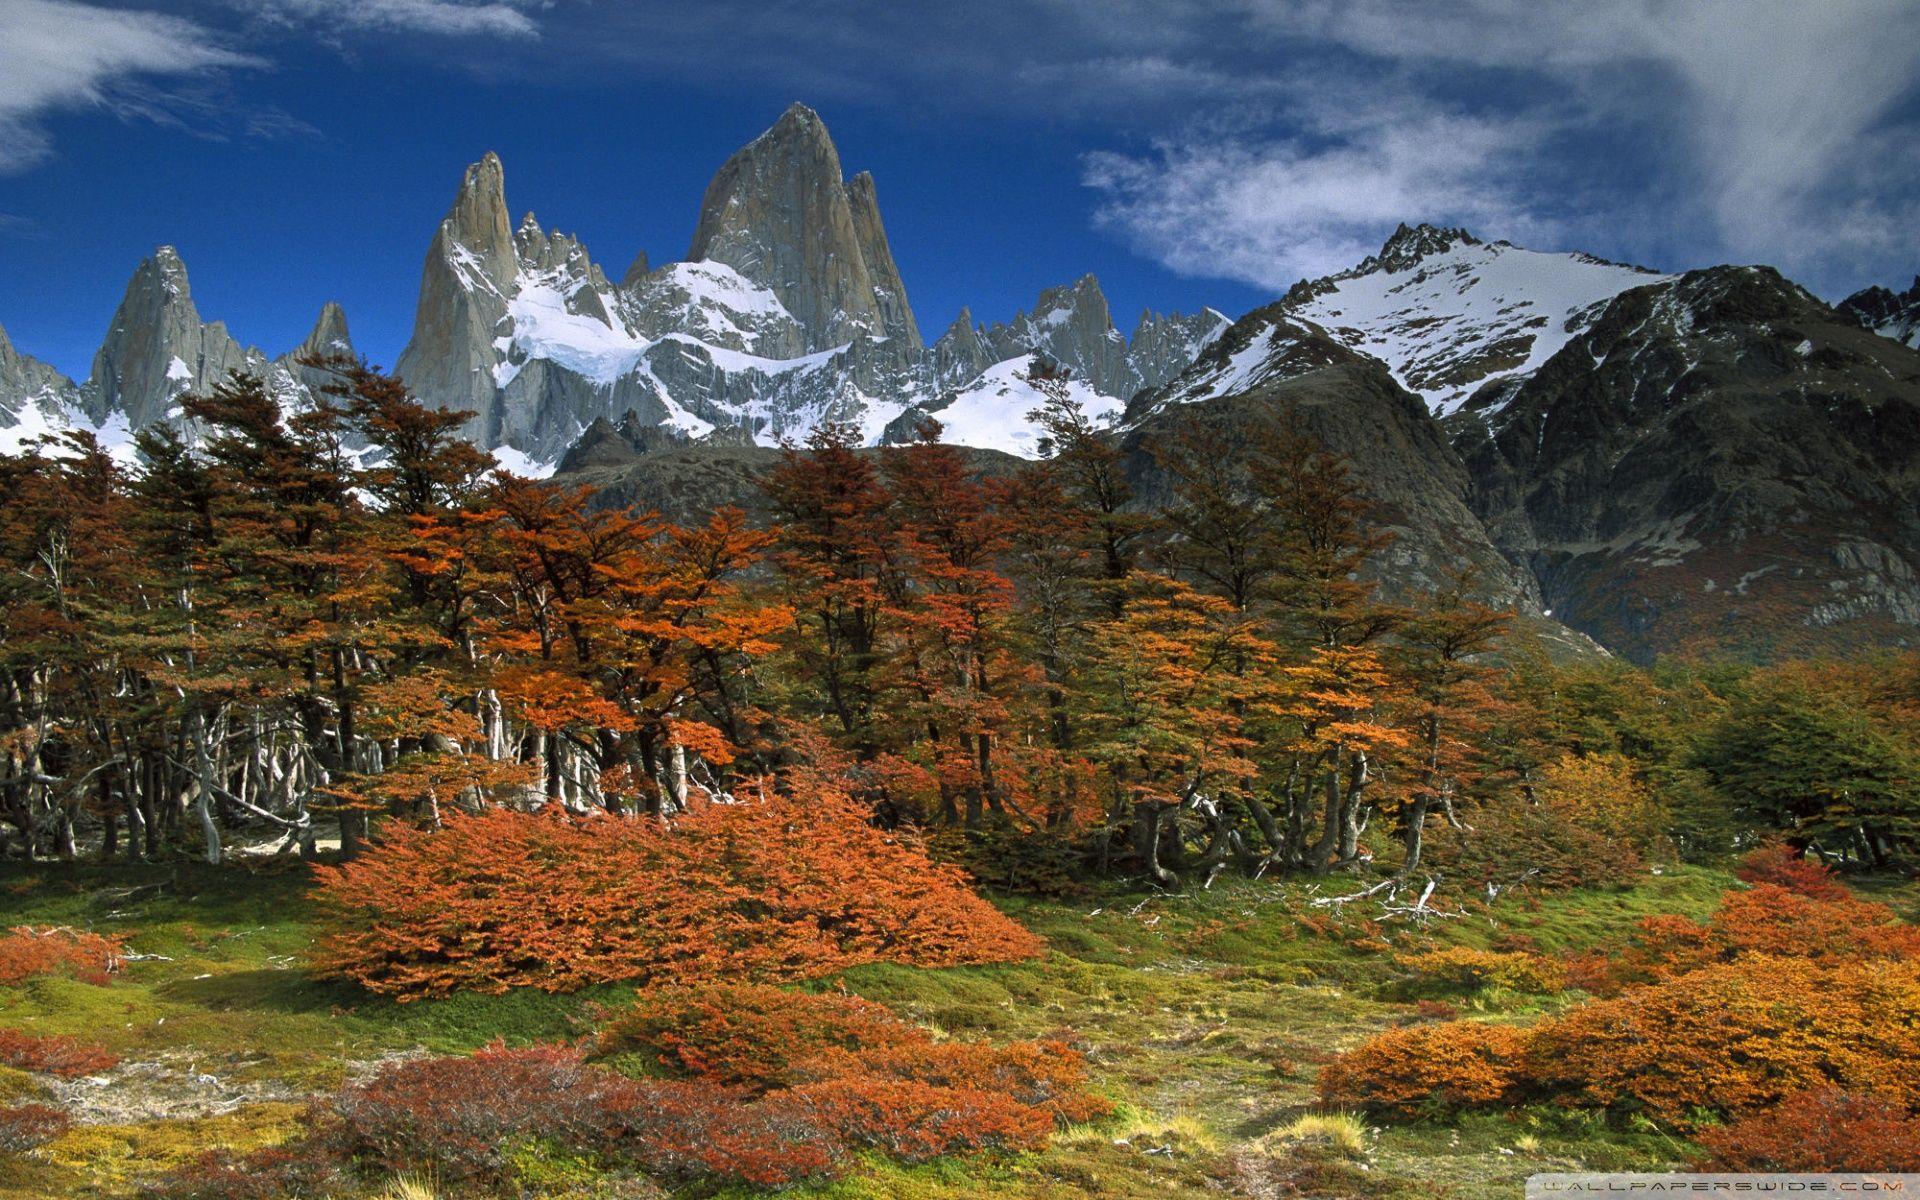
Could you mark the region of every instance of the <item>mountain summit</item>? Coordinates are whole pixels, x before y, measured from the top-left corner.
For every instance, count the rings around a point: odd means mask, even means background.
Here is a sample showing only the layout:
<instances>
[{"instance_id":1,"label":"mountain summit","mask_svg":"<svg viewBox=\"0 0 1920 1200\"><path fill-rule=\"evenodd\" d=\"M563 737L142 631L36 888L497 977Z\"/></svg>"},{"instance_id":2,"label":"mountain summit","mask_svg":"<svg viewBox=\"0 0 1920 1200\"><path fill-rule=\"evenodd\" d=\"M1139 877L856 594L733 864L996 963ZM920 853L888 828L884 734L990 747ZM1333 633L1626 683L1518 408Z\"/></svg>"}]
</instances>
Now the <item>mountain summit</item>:
<instances>
[{"instance_id":1,"label":"mountain summit","mask_svg":"<svg viewBox=\"0 0 1920 1200\"><path fill-rule=\"evenodd\" d=\"M723 262L754 283L771 291L806 333L808 352L843 345L860 334L896 340L909 350L920 350L922 341L881 221L873 179L866 172L845 183L838 151L817 112L795 102L771 128L730 157L708 185L687 261Z\"/></svg>"}]
</instances>

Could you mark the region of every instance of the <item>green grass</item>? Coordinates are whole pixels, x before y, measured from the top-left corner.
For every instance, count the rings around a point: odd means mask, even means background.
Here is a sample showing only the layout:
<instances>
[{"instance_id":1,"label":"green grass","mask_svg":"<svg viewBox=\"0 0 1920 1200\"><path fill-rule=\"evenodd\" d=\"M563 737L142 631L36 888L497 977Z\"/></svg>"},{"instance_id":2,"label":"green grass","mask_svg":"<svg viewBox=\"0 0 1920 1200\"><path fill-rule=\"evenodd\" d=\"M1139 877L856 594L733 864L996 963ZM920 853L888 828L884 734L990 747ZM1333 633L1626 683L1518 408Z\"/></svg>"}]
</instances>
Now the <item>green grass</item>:
<instances>
[{"instance_id":1,"label":"green grass","mask_svg":"<svg viewBox=\"0 0 1920 1200\"><path fill-rule=\"evenodd\" d=\"M1229 882L1183 897L1101 893L1070 901L1002 900L1005 909L1046 938L1051 950L1035 962L942 970L869 965L812 986L850 988L946 1035L994 1039L1063 1035L1086 1049L1098 1088L1119 1105L1112 1121L1063 1133L1044 1154L903 1166L871 1161L847 1180L786 1194L834 1200L1099 1196L1151 1198L1267 1194L1508 1197L1531 1170L1671 1165L1686 1150L1663 1136L1551 1110L1468 1117L1456 1123L1366 1128L1364 1139L1304 1136L1317 1066L1334 1052L1412 1014L1393 954L1454 942L1485 947L1504 933L1525 933L1546 950L1574 949L1619 936L1652 912L1708 913L1729 877L1687 867L1624 889L1501 903L1490 910L1420 928L1367 926L1361 914L1333 915L1298 884ZM61 924L127 935L140 960L108 987L48 979L0 992L0 1024L102 1041L125 1058L254 1085L270 1098L215 1117L88 1124L0 1175L0 1200L131 1195L136 1182L207 1146L268 1144L294 1132L298 1097L337 1086L348 1074L396 1051L467 1051L499 1037L514 1043L577 1036L595 1004L619 1004L631 991L617 986L565 998L530 992L397 1004L309 975L305 868L290 862L262 869L48 867L0 878L0 925ZM539 1162L545 1194L594 1196L571 1162ZM1474 1002L1499 1017L1534 1012L1540 998L1491 995ZM0 1072L0 1096L29 1095L36 1080ZM748 1196L707 1186L688 1195Z\"/></svg>"}]
</instances>

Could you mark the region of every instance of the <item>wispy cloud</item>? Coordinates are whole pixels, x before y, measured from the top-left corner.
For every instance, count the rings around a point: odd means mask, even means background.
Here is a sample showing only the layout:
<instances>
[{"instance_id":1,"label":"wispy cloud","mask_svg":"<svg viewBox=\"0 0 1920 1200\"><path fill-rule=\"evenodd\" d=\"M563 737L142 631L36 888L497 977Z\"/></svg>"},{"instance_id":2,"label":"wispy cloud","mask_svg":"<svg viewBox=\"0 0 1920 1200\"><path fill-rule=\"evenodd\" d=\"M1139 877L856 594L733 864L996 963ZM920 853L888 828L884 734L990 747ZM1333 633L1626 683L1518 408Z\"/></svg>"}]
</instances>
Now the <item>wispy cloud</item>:
<instances>
[{"instance_id":1,"label":"wispy cloud","mask_svg":"<svg viewBox=\"0 0 1920 1200\"><path fill-rule=\"evenodd\" d=\"M0 172L18 171L34 165L51 153L51 140L43 121L51 112L92 107L112 108L126 101L128 90L144 80L198 76L214 70L262 66L260 59L229 46L222 38L193 21L167 14L104 8L61 0L0 0Z\"/></svg>"},{"instance_id":2,"label":"wispy cloud","mask_svg":"<svg viewBox=\"0 0 1920 1200\"><path fill-rule=\"evenodd\" d=\"M1205 129L1161 142L1150 155L1095 153L1086 157L1084 180L1106 198L1095 219L1126 237L1139 251L1184 274L1233 278L1274 291L1352 265L1381 244L1380 231L1405 220L1467 225L1517 239L1556 237L1555 221L1527 202L1527 178L1516 149L1541 145L1549 127L1545 121L1484 117L1434 111L1424 106L1376 106L1320 115L1281 135L1237 121L1228 130Z\"/></svg>"},{"instance_id":3,"label":"wispy cloud","mask_svg":"<svg viewBox=\"0 0 1920 1200\"><path fill-rule=\"evenodd\" d=\"M15 214L0 212L0 237L37 240L45 236L44 231L37 223L28 218Z\"/></svg>"},{"instance_id":4,"label":"wispy cloud","mask_svg":"<svg viewBox=\"0 0 1920 1200\"><path fill-rule=\"evenodd\" d=\"M548 0L318 0L260 0L240 6L256 15L272 20L335 32L341 29L395 33L416 33L445 36L534 37L540 29L529 12L550 6Z\"/></svg>"}]
</instances>

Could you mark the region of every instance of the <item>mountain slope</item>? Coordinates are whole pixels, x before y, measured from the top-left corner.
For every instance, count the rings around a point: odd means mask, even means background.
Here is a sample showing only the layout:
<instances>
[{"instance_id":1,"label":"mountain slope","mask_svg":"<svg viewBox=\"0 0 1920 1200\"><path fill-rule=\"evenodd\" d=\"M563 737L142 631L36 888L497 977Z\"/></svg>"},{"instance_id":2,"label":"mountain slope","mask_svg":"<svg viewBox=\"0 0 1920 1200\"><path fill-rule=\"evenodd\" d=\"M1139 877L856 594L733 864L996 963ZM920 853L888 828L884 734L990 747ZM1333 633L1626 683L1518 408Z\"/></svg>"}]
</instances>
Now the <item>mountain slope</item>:
<instances>
[{"instance_id":1,"label":"mountain slope","mask_svg":"<svg viewBox=\"0 0 1920 1200\"><path fill-rule=\"evenodd\" d=\"M1920 629L1920 354L1858 327L1768 268L1719 267L1622 293L1537 372L1489 409L1461 413L1450 421L1472 482L1472 502L1497 544L1513 561L1530 566L1553 615L1634 657L1696 649L1737 650L1761 655L1914 640Z\"/></svg>"},{"instance_id":2,"label":"mountain slope","mask_svg":"<svg viewBox=\"0 0 1920 1200\"><path fill-rule=\"evenodd\" d=\"M1380 567L1389 594L1401 596L1443 588L1462 567L1476 575L1475 590L1493 602L1536 614L1541 606L1532 577L1499 554L1467 502L1470 486L1466 470L1422 400L1403 388L1383 362L1345 346L1326 331L1288 317L1285 305L1273 305L1238 321L1176 381L1132 406L1122 440L1139 502L1152 508L1172 501L1170 484L1154 457L1154 446L1185 422L1202 422L1223 432L1225 444L1248 443L1263 422L1291 423L1351 464L1377 522L1397 539ZM1209 390L1257 353L1265 369L1246 372L1229 390Z\"/></svg>"}]
</instances>

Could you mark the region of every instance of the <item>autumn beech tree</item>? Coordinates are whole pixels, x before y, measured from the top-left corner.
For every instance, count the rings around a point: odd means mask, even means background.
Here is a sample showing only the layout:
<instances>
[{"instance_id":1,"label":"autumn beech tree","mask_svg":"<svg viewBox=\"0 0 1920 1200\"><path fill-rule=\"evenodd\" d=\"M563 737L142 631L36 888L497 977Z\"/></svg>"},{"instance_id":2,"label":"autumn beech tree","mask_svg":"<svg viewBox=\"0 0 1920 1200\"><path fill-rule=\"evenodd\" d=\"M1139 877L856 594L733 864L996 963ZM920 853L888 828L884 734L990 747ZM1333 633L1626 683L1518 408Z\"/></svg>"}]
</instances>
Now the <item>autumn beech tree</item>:
<instances>
[{"instance_id":1,"label":"autumn beech tree","mask_svg":"<svg viewBox=\"0 0 1920 1200\"><path fill-rule=\"evenodd\" d=\"M1468 597L1463 577L1432 598L1400 627L1391 664L1409 694L1403 703L1411 730L1403 798L1397 809L1403 854L1398 874L1408 877L1420 867L1427 821L1436 811L1457 824L1456 801L1474 790L1489 772L1489 759L1481 744L1488 714L1499 707L1490 685L1495 672L1483 657L1498 645L1511 616Z\"/></svg>"},{"instance_id":2,"label":"autumn beech tree","mask_svg":"<svg viewBox=\"0 0 1920 1200\"><path fill-rule=\"evenodd\" d=\"M899 644L893 655L917 720L930 742L943 793L942 814L977 829L987 808L1004 816L1006 792L997 763L999 746L1012 740L1016 708L1026 672L1009 651L1012 586L995 566L1006 545L1004 518L991 506L989 489L969 470L963 450L937 442L938 426L929 425L920 440L889 457L884 469L897 524L908 589L895 603ZM956 807L955 792L965 799Z\"/></svg>"},{"instance_id":3,"label":"autumn beech tree","mask_svg":"<svg viewBox=\"0 0 1920 1200\"><path fill-rule=\"evenodd\" d=\"M1095 560L1089 546L1089 514L1071 501L1062 485L1057 463L1041 461L993 485L994 505L1003 518L1002 569L1015 589L1015 603L1008 623L1018 653L1038 667L1042 675L1049 740L1058 752L1070 752L1076 743L1073 697L1087 658L1087 628L1103 611L1093 591Z\"/></svg>"},{"instance_id":4,"label":"autumn beech tree","mask_svg":"<svg viewBox=\"0 0 1920 1200\"><path fill-rule=\"evenodd\" d=\"M1127 477L1123 456L1113 441L1100 430L1071 391L1067 368L1036 358L1029 368L1028 380L1043 396L1042 406L1028 416L1042 431L1043 458L1051 464L1060 486L1084 515L1080 525L1100 566L1108 616L1118 616L1124 604L1123 582L1134 569L1152 518L1133 505L1133 488Z\"/></svg>"},{"instance_id":5,"label":"autumn beech tree","mask_svg":"<svg viewBox=\"0 0 1920 1200\"><path fill-rule=\"evenodd\" d=\"M882 688L882 642L890 602L900 596L900 547L885 488L873 460L857 451L858 435L852 428L827 422L813 432L804 451L790 447L763 484L780 528L780 542L773 555L799 628L792 648L798 669L819 684L818 704L860 756L870 758L880 751L880 736L874 727Z\"/></svg>"},{"instance_id":6,"label":"autumn beech tree","mask_svg":"<svg viewBox=\"0 0 1920 1200\"><path fill-rule=\"evenodd\" d=\"M1280 529L1272 498L1256 494L1246 459L1219 423L1197 416L1180 424L1154 451L1156 462L1170 478L1173 497L1161 515L1156 552L1171 572L1225 598L1239 612L1249 612L1266 599L1270 582L1278 567ZM1271 429L1259 432L1264 441L1274 437Z\"/></svg>"},{"instance_id":7,"label":"autumn beech tree","mask_svg":"<svg viewBox=\"0 0 1920 1200\"><path fill-rule=\"evenodd\" d=\"M15 841L29 853L76 854L75 821L88 808L105 821L109 848L124 816L129 856L137 858L157 848L159 812L126 783L140 768L125 734L130 710L114 648L119 614L108 598L127 594L136 564L124 478L89 434L71 434L38 455L0 459L0 492L10 497L0 509L0 617L6 632L0 644L0 796L0 853Z\"/></svg>"},{"instance_id":8,"label":"autumn beech tree","mask_svg":"<svg viewBox=\"0 0 1920 1200\"><path fill-rule=\"evenodd\" d=\"M1129 590L1122 616L1093 626L1096 655L1089 671L1093 712L1090 751L1109 773L1112 799L1111 824L1130 828L1135 856L1150 879L1163 886L1178 882L1175 873L1162 862L1166 842L1178 839L1177 817L1184 809L1206 814L1212 835L1204 857L1211 868L1236 850L1236 832L1227 815L1258 772L1247 727L1248 715L1270 703L1263 686L1273 665L1274 648L1229 602L1158 575L1140 575Z\"/></svg>"},{"instance_id":9,"label":"autumn beech tree","mask_svg":"<svg viewBox=\"0 0 1920 1200\"><path fill-rule=\"evenodd\" d=\"M1407 734L1387 717L1398 686L1383 657L1380 641L1402 621L1404 613L1379 601L1366 571L1374 557L1391 544L1391 534L1372 526L1370 509L1348 463L1314 443L1285 418L1266 428L1249 467L1255 495L1274 512L1272 599L1262 612L1274 637L1291 655L1284 673L1289 696L1269 734L1278 757L1276 776L1287 817L1285 858L1289 866L1322 872L1355 863L1371 806L1378 757L1407 743Z\"/></svg>"}]
</instances>

